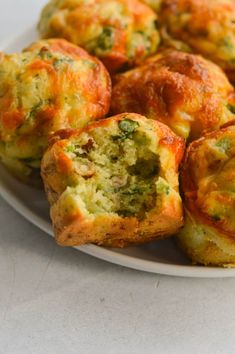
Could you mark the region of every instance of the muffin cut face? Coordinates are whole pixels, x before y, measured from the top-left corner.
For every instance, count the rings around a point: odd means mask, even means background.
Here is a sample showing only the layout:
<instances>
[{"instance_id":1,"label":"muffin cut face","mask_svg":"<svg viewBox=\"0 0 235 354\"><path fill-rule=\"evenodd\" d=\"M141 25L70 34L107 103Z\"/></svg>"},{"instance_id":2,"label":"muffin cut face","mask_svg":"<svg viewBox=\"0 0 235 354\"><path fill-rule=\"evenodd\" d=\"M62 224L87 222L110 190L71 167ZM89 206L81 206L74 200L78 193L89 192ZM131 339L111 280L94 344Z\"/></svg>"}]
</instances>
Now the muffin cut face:
<instances>
[{"instance_id":1,"label":"muffin cut face","mask_svg":"<svg viewBox=\"0 0 235 354\"><path fill-rule=\"evenodd\" d=\"M179 234L179 239L182 246L194 261L205 264L226 265L235 265L235 181L235 127L232 126L210 134L206 135L206 137L192 143L188 149L183 167L182 178L182 190L184 195L186 211L186 222L184 227Z\"/></svg>"},{"instance_id":2,"label":"muffin cut face","mask_svg":"<svg viewBox=\"0 0 235 354\"><path fill-rule=\"evenodd\" d=\"M75 194L80 196L85 205L87 212L87 216L92 216L103 212L114 213L121 216L134 216L144 217L144 213L153 207L156 197L156 191L155 184L158 178L159 168L159 156L147 148L148 139L145 135L134 131L138 128L139 123L128 118L112 126L106 131L101 128L97 128L96 132L85 133L71 141L64 151L72 161L78 173L77 185L74 190ZM98 139L103 139L102 145L97 145ZM141 139L141 147L138 147ZM166 183L166 192L168 189L167 185ZM112 129L112 135L109 134Z\"/></svg>"},{"instance_id":3,"label":"muffin cut face","mask_svg":"<svg viewBox=\"0 0 235 354\"><path fill-rule=\"evenodd\" d=\"M179 156L183 151L182 142L168 132L176 149L176 155L171 158L176 162L170 163L167 154L171 154L167 147L164 148L161 141L154 131L155 123L137 115L127 114L108 119L88 128L81 132L72 132L68 138L56 142L48 151L44 157L42 165L42 174L50 202L52 205L51 214L57 234L58 243L66 244L71 242L76 244L87 243L76 237L79 233L79 229L70 234L71 239L67 239L69 232L66 232L66 239L64 239L62 228L57 226L61 221L70 229L72 218L83 219L94 224L99 217L112 219L119 223L134 222L135 226L130 229L126 239L119 229L119 234L107 235L112 234L112 227L108 226L108 230L97 236L95 227L87 241L102 244L109 244L115 242L116 247L122 245L126 242L142 242L146 239L137 235L139 223L146 222L152 213L156 214L155 231L157 235L157 219L166 205L174 200L172 207L176 206L176 215L169 215L169 218L175 218L174 228L178 229L182 222L181 204L178 192L177 169ZM161 231L161 237L175 231L166 229ZM146 240L156 237L152 230ZM169 167L169 171L165 170L165 162ZM63 161L63 170L61 170L61 161ZM171 229L172 225L170 220L169 224Z\"/></svg>"},{"instance_id":4,"label":"muffin cut face","mask_svg":"<svg viewBox=\"0 0 235 354\"><path fill-rule=\"evenodd\" d=\"M221 126L234 119L235 107L235 98L234 89L221 69L213 63L206 60L200 56L176 51L169 50L153 57L147 60L145 64L137 68L125 73L116 76L112 93L111 110L113 114L115 114L127 111L142 114L149 118L158 120L166 124L178 135L190 141L199 138L204 132L216 130Z\"/></svg>"},{"instance_id":5,"label":"muffin cut face","mask_svg":"<svg viewBox=\"0 0 235 354\"><path fill-rule=\"evenodd\" d=\"M90 53L100 58L111 73L121 70L125 67L132 66L136 64L144 58L156 52L160 40L157 28L157 15L147 6L137 0L114 0L110 1L104 0L81 1L73 0L51 0L42 12L38 30L43 38L58 37L64 38L84 48Z\"/></svg>"},{"instance_id":6,"label":"muffin cut face","mask_svg":"<svg viewBox=\"0 0 235 354\"><path fill-rule=\"evenodd\" d=\"M48 137L58 129L67 128L77 128L82 127L92 120L103 117L109 109L110 95L110 76L100 61L90 56L83 50L63 40L38 41L22 53L9 55L2 54L0 65L0 155L3 162L19 177L24 180L28 180L33 172L39 169L42 155L47 145Z\"/></svg>"}]
</instances>

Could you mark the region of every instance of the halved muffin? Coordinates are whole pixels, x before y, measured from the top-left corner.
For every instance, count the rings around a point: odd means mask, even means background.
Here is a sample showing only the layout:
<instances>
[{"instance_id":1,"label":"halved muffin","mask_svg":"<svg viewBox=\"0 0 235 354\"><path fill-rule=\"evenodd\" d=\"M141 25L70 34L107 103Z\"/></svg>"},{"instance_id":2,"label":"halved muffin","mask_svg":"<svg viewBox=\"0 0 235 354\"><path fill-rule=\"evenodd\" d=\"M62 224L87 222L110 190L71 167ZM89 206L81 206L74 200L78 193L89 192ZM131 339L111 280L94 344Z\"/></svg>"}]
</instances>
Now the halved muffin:
<instances>
[{"instance_id":1,"label":"halved muffin","mask_svg":"<svg viewBox=\"0 0 235 354\"><path fill-rule=\"evenodd\" d=\"M212 133L192 143L188 148L183 165L182 176L182 190L185 208L185 226L180 232L178 238L181 246L194 263L200 263L206 265L235 266L235 127L234 125Z\"/></svg>"},{"instance_id":2,"label":"halved muffin","mask_svg":"<svg viewBox=\"0 0 235 354\"><path fill-rule=\"evenodd\" d=\"M226 71L231 81L235 82L235 0L211 0L207 1L203 0L163 0L159 17L161 24L161 31L164 45L172 46L178 49L189 50L200 54L216 63Z\"/></svg>"},{"instance_id":3,"label":"halved muffin","mask_svg":"<svg viewBox=\"0 0 235 354\"><path fill-rule=\"evenodd\" d=\"M160 40L157 25L157 15L149 7L137 0L83 0L79 1L75 0L51 0L45 7L42 12L38 28L42 38L59 37L64 38L84 48L90 53L100 58L108 69L112 73L137 64L146 57L156 52Z\"/></svg>"},{"instance_id":4,"label":"halved muffin","mask_svg":"<svg viewBox=\"0 0 235 354\"><path fill-rule=\"evenodd\" d=\"M200 137L204 132L216 130L222 125L235 118L235 100L234 89L221 69L213 63L199 56L182 52L169 50L147 60L146 64L123 74L117 75L113 88L111 110L113 114L121 113L127 111L142 114L149 118L158 120L166 124L178 135L190 141Z\"/></svg>"},{"instance_id":5,"label":"halved muffin","mask_svg":"<svg viewBox=\"0 0 235 354\"><path fill-rule=\"evenodd\" d=\"M51 145L43 157L41 169L46 192L51 206L51 215L57 242L61 245L69 246L80 245L87 243L116 247L122 247L132 244L139 244L165 237L176 233L183 224L182 209L182 204L178 189L178 168L184 149L183 140L175 135L168 127L156 121L150 120L137 114L126 113L91 124L80 130L71 130L58 132L51 141Z\"/></svg>"},{"instance_id":6,"label":"halved muffin","mask_svg":"<svg viewBox=\"0 0 235 354\"><path fill-rule=\"evenodd\" d=\"M84 126L90 121L103 117L109 110L111 91L110 76L101 62L80 48L64 40L56 39L36 42L22 53L7 55L2 53L0 59L0 159L12 172L22 180L34 183L35 174L39 176L40 161L48 142L48 137L58 129L67 128L80 128Z\"/></svg>"}]
</instances>

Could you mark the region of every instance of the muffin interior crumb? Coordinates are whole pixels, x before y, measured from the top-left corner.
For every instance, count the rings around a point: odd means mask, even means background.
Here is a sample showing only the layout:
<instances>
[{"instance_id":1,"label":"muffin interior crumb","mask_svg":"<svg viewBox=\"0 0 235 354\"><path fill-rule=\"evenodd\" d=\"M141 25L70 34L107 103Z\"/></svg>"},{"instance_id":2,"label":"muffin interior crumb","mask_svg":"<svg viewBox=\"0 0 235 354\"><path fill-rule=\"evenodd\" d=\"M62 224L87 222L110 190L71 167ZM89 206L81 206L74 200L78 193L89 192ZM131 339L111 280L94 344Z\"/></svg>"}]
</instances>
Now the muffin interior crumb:
<instances>
[{"instance_id":1,"label":"muffin interior crumb","mask_svg":"<svg viewBox=\"0 0 235 354\"><path fill-rule=\"evenodd\" d=\"M147 212L156 206L156 201L157 193L169 194L169 187L165 179L159 176L160 168L159 156L157 153L156 142L151 141L151 134L142 129L138 122L127 118L118 122L114 122L110 125L94 129L84 133L69 140L64 149L65 154L72 160L74 169L73 180L64 192L62 196L64 200L64 211L70 213L78 207L89 216L105 213L113 213L122 216L135 216L141 219L145 217L146 212Z\"/></svg>"}]
</instances>

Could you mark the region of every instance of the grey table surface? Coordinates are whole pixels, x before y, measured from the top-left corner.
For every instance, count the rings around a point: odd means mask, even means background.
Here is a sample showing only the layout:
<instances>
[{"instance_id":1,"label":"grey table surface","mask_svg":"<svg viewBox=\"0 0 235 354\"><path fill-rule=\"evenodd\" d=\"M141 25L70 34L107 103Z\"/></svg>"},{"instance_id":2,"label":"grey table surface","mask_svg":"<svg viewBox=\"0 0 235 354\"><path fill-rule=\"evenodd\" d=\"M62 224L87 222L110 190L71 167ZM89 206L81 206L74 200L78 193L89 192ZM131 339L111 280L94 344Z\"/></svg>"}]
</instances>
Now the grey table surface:
<instances>
[{"instance_id":1,"label":"grey table surface","mask_svg":"<svg viewBox=\"0 0 235 354\"><path fill-rule=\"evenodd\" d=\"M197 279L168 277L140 272L116 266L93 258L73 249L64 249L57 246L51 238L26 221L0 198L0 354L27 354L128 353L235 353L235 347L235 279ZM45 2L41 0L0 0L0 42L8 39L36 21L40 9Z\"/></svg>"}]
</instances>

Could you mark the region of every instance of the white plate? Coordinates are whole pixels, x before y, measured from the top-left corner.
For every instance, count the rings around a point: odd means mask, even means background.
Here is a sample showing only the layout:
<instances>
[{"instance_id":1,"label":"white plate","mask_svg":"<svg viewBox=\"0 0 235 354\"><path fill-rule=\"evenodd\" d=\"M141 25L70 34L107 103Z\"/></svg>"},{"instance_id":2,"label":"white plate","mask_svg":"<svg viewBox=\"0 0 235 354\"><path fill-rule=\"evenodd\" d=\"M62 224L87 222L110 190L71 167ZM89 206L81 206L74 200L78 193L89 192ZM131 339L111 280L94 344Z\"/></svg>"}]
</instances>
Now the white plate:
<instances>
[{"instance_id":1,"label":"white plate","mask_svg":"<svg viewBox=\"0 0 235 354\"><path fill-rule=\"evenodd\" d=\"M143 246L126 248L122 250L116 249L108 249L92 245L88 245L76 248L81 251L107 261L117 264L135 269L156 273L175 276L196 277L228 277L235 276L235 269L228 269L209 267L192 266L176 246L173 239L168 239ZM54 235L53 234L49 217L49 210L47 202L43 192L22 184L16 180L0 165L0 193L5 200L22 215L31 222L50 235ZM33 26L23 33L17 37L0 46L0 49L9 52L15 52L20 50L32 42L38 36Z\"/></svg>"}]
</instances>

